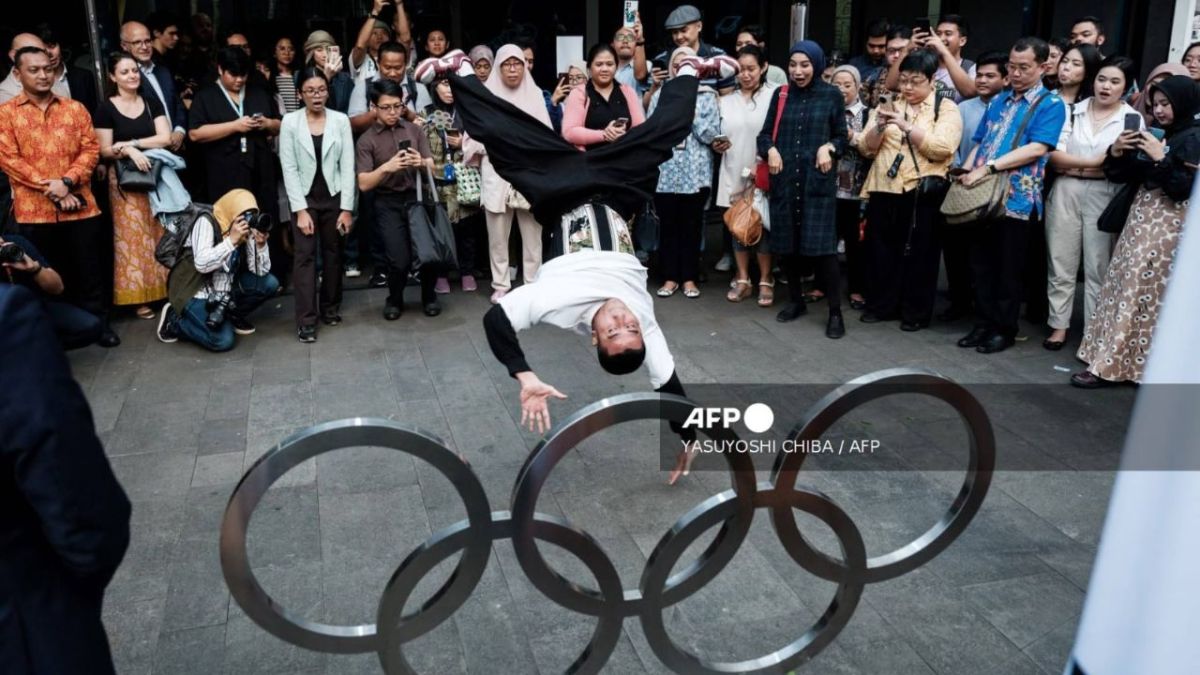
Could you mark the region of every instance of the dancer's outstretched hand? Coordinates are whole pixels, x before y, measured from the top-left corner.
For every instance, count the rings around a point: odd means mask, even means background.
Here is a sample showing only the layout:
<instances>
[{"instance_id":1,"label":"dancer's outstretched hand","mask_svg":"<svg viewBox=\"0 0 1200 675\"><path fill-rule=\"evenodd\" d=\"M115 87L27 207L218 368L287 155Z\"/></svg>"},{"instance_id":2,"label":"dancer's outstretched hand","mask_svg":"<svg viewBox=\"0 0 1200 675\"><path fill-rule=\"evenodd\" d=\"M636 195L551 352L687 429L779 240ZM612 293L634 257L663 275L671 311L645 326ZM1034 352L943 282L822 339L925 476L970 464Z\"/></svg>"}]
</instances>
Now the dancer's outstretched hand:
<instances>
[{"instance_id":1,"label":"dancer's outstretched hand","mask_svg":"<svg viewBox=\"0 0 1200 675\"><path fill-rule=\"evenodd\" d=\"M522 372L518 373L517 377L521 385L520 397L522 413L520 425L538 433L544 433L551 428L551 422L548 410L548 398L566 399L568 397L554 387L541 381L532 371Z\"/></svg>"}]
</instances>

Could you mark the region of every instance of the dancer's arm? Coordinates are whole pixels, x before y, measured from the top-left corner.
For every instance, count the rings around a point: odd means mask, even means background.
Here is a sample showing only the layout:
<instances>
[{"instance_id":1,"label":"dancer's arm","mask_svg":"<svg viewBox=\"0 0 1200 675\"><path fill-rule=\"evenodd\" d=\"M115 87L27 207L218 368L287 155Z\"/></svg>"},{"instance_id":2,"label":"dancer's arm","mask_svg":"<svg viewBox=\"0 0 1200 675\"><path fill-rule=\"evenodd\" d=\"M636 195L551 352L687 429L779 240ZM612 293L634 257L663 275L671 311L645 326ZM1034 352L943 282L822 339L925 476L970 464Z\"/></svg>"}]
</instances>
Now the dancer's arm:
<instances>
[{"instance_id":1,"label":"dancer's arm","mask_svg":"<svg viewBox=\"0 0 1200 675\"><path fill-rule=\"evenodd\" d=\"M518 380L521 386L520 397L522 412L521 425L526 426L532 431L543 433L550 428L551 424L548 408L548 401L550 397L565 399L565 395L552 386L541 381L528 365L516 335L516 331L501 305L496 304L485 314L484 321L485 334L492 352L507 368L511 376Z\"/></svg>"}]
</instances>

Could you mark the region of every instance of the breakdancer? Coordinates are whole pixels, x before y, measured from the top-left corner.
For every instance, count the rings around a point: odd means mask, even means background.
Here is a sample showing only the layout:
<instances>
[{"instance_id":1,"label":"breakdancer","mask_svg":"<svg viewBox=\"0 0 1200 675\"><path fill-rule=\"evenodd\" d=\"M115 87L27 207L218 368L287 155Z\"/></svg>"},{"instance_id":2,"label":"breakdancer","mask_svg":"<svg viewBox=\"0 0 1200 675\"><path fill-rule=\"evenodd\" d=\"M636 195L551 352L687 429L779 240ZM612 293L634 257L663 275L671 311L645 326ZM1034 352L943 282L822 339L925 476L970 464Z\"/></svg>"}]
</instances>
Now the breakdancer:
<instances>
[{"instance_id":1,"label":"breakdancer","mask_svg":"<svg viewBox=\"0 0 1200 675\"><path fill-rule=\"evenodd\" d=\"M556 388L540 380L526 361L515 334L541 322L590 335L601 367L613 374L627 374L646 364L655 391L685 395L663 333L654 318L653 301L646 287L647 273L634 255L627 222L652 196L658 180L658 168L691 131L699 76L732 77L738 63L725 56L706 60L690 55L674 57L675 77L664 86L655 114L611 144L582 153L535 118L493 94L476 78L466 56L457 50L441 58L424 60L415 71L418 80L427 81L448 76L467 135L483 144L496 171L528 200L536 220L552 227L545 262L535 280L504 296L484 317L484 328L492 351L521 385L521 424L542 434L551 426L547 400L567 397ZM669 482L685 474L692 455L682 452ZM675 424L671 425L687 442L695 439ZM534 86L528 74L521 86Z\"/></svg>"}]
</instances>

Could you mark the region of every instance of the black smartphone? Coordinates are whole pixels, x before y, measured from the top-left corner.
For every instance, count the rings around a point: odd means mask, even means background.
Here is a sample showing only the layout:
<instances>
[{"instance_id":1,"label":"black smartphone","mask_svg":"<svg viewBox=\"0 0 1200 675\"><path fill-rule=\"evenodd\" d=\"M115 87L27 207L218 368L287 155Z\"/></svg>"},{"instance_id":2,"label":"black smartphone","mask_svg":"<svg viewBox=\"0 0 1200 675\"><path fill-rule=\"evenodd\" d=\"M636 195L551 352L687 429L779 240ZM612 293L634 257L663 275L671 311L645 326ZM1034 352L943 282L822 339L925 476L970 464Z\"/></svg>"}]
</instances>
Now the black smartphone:
<instances>
[{"instance_id":1,"label":"black smartphone","mask_svg":"<svg viewBox=\"0 0 1200 675\"><path fill-rule=\"evenodd\" d=\"M628 127L629 123L629 118L625 117L618 117L615 121L618 126L624 127Z\"/></svg>"},{"instance_id":2,"label":"black smartphone","mask_svg":"<svg viewBox=\"0 0 1200 675\"><path fill-rule=\"evenodd\" d=\"M919 30L927 33L931 33L931 20L927 17L921 17L914 19L914 31Z\"/></svg>"},{"instance_id":3,"label":"black smartphone","mask_svg":"<svg viewBox=\"0 0 1200 675\"><path fill-rule=\"evenodd\" d=\"M411 140L406 139L397 141L397 152L404 152L411 149L412 144Z\"/></svg>"},{"instance_id":4,"label":"black smartphone","mask_svg":"<svg viewBox=\"0 0 1200 675\"><path fill-rule=\"evenodd\" d=\"M664 70L668 70L668 61L666 56L654 59L651 62L651 66L653 69Z\"/></svg>"},{"instance_id":5,"label":"black smartphone","mask_svg":"<svg viewBox=\"0 0 1200 675\"><path fill-rule=\"evenodd\" d=\"M567 84L569 80L569 73L559 73L556 88L560 88Z\"/></svg>"},{"instance_id":6,"label":"black smartphone","mask_svg":"<svg viewBox=\"0 0 1200 675\"><path fill-rule=\"evenodd\" d=\"M1142 118L1139 113L1126 113L1124 120L1124 131L1129 131L1136 132L1140 130L1141 126Z\"/></svg>"}]
</instances>

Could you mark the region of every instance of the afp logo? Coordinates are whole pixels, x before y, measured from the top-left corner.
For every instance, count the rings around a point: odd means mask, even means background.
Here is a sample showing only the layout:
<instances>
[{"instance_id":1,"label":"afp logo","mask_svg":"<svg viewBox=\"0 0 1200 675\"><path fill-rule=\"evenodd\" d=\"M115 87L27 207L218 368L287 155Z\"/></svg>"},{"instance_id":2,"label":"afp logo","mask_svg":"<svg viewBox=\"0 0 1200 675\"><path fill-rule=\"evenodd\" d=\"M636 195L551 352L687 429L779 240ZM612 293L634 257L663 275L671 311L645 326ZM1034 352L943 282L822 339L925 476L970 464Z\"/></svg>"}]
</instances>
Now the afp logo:
<instances>
[{"instance_id":1,"label":"afp logo","mask_svg":"<svg viewBox=\"0 0 1200 675\"><path fill-rule=\"evenodd\" d=\"M774 422L774 413L770 407L762 403L755 403L750 405L743 411L739 408L727 407L698 407L693 409L683 423L683 428L708 429L719 427L727 429L739 421L743 422L747 429L754 433L762 433L770 429Z\"/></svg>"}]
</instances>

